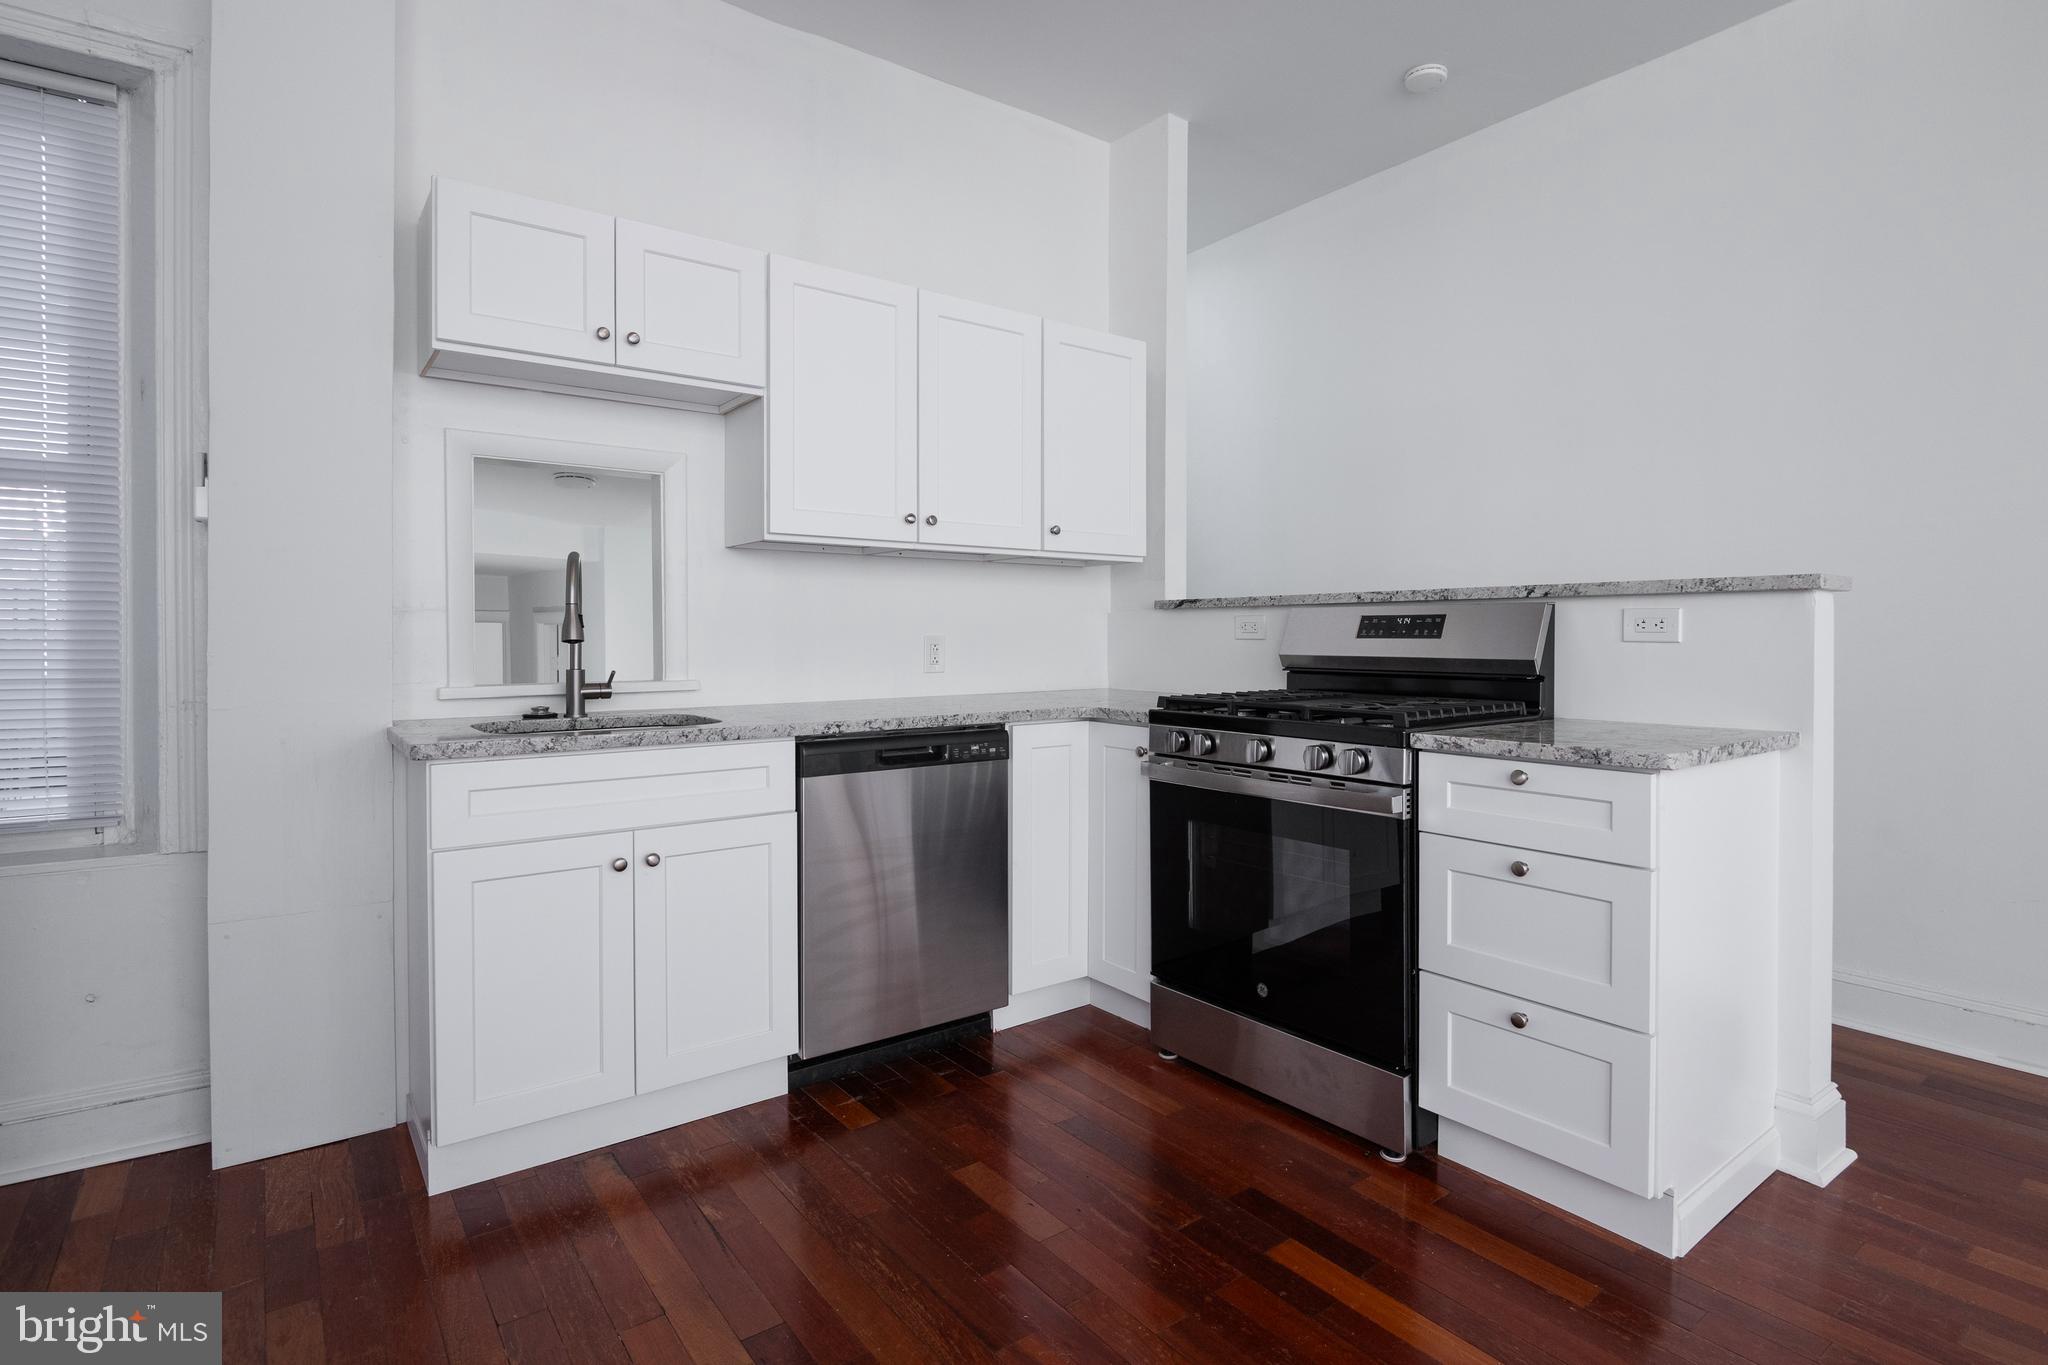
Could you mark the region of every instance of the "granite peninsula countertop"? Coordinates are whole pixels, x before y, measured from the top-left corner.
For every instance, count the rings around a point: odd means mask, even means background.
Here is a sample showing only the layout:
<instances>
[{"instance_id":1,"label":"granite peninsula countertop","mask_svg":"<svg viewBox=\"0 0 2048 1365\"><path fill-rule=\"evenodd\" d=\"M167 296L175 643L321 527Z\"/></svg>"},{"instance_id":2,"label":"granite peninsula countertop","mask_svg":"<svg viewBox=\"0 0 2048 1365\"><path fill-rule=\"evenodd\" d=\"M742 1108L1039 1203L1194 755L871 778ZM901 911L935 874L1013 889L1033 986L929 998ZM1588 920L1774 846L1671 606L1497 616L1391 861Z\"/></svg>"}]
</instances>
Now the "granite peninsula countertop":
<instances>
[{"instance_id":1,"label":"granite peninsula countertop","mask_svg":"<svg viewBox=\"0 0 2048 1365\"><path fill-rule=\"evenodd\" d=\"M864 733L868 732L1047 721L1104 721L1142 725L1157 699L1156 693L1111 689L1063 690L846 700L704 707L701 713L714 717L713 724L663 728L622 728L494 734L472 729L475 722L514 720L517 714L399 721L387 728L389 740L396 752L411 760L474 759Z\"/></svg>"},{"instance_id":2,"label":"granite peninsula countertop","mask_svg":"<svg viewBox=\"0 0 2048 1365\"><path fill-rule=\"evenodd\" d=\"M1823 573L1710 577L1409 589L1170 599L1154 601L1156 609L1281 607L1311 605L1469 600L1537 599L1607 596L1646 596L1783 591L1848 591L1853 584L1847 575Z\"/></svg>"},{"instance_id":3,"label":"granite peninsula countertop","mask_svg":"<svg viewBox=\"0 0 2048 1365\"><path fill-rule=\"evenodd\" d=\"M1410 733L1410 747L1422 751L1631 771L1670 771L1790 749L1801 741L1798 732L1555 718L1510 722Z\"/></svg>"}]
</instances>

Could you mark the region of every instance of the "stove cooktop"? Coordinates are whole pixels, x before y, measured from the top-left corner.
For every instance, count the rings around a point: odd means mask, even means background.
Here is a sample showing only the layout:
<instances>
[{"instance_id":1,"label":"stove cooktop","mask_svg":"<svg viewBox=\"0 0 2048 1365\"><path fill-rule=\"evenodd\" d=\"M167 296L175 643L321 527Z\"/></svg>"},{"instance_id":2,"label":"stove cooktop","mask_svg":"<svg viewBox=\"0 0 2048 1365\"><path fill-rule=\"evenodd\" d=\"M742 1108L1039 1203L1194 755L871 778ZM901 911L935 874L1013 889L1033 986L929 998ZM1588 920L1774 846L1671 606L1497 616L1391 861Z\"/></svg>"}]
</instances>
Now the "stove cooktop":
<instances>
[{"instance_id":1,"label":"stove cooktop","mask_svg":"<svg viewBox=\"0 0 2048 1365\"><path fill-rule=\"evenodd\" d=\"M1277 690L1161 696L1157 710L1183 717L1204 716L1218 721L1241 720L1296 722L1306 725L1368 726L1405 730L1440 724L1509 719L1530 714L1530 708L1520 701L1353 693L1339 690Z\"/></svg>"}]
</instances>

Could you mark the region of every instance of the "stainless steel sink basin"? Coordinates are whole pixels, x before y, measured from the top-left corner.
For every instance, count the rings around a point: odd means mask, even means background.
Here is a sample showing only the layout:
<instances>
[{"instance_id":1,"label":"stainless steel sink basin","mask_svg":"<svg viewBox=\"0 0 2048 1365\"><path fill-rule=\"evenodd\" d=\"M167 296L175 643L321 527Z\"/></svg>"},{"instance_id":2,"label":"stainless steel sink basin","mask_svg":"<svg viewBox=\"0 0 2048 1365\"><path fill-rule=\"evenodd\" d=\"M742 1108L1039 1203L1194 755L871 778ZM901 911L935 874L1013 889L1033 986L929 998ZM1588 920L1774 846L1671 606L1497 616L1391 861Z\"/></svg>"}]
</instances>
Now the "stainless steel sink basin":
<instances>
[{"instance_id":1,"label":"stainless steel sink basin","mask_svg":"<svg viewBox=\"0 0 2048 1365\"><path fill-rule=\"evenodd\" d=\"M715 718L690 713L672 712L611 712L575 719L564 717L477 722L471 728L489 734L515 734L565 732L583 732L630 729L684 728L717 723Z\"/></svg>"}]
</instances>

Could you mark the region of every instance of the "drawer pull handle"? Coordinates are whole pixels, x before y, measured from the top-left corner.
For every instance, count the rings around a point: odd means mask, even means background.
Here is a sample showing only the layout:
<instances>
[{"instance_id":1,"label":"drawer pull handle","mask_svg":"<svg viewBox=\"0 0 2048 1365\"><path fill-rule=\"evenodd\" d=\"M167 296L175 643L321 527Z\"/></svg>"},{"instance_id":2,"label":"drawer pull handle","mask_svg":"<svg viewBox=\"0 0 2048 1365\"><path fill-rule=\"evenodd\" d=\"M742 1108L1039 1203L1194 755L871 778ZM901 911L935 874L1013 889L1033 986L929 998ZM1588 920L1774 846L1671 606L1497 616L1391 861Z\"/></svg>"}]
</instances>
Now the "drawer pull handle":
<instances>
[{"instance_id":1,"label":"drawer pull handle","mask_svg":"<svg viewBox=\"0 0 2048 1365\"><path fill-rule=\"evenodd\" d=\"M628 860L622 857L613 859L611 866L614 871L622 872L626 870L628 866Z\"/></svg>"},{"instance_id":2,"label":"drawer pull handle","mask_svg":"<svg viewBox=\"0 0 2048 1365\"><path fill-rule=\"evenodd\" d=\"M1531 866L1527 861L1516 860L1510 864L1509 870L1514 877L1521 878L1528 876L1531 870Z\"/></svg>"},{"instance_id":3,"label":"drawer pull handle","mask_svg":"<svg viewBox=\"0 0 2048 1365\"><path fill-rule=\"evenodd\" d=\"M1525 785L1529 780L1529 774L1524 770L1516 769L1509 774L1509 780L1512 785L1519 786Z\"/></svg>"},{"instance_id":4,"label":"drawer pull handle","mask_svg":"<svg viewBox=\"0 0 2048 1365\"><path fill-rule=\"evenodd\" d=\"M1510 1024L1517 1029L1526 1029L1530 1018L1526 1013L1518 1011L1510 1015Z\"/></svg>"}]
</instances>

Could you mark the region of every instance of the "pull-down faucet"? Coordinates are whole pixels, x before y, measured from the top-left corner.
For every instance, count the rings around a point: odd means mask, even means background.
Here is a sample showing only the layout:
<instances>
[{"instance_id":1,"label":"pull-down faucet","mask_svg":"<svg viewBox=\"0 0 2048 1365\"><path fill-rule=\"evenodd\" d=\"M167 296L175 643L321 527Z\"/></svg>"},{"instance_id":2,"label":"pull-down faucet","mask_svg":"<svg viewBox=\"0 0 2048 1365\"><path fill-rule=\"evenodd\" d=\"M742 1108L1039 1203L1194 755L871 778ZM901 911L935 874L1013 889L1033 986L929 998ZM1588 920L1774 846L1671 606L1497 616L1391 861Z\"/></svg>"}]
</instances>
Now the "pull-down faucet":
<instances>
[{"instance_id":1,"label":"pull-down faucet","mask_svg":"<svg viewBox=\"0 0 2048 1365\"><path fill-rule=\"evenodd\" d=\"M569 646L568 668L565 673L564 715L570 718L581 718L587 715L587 700L612 698L612 683L616 676L615 668L602 684L586 684L582 658L582 649L585 637L582 609L582 577L580 553L572 550L567 556L564 609L559 641Z\"/></svg>"}]
</instances>

